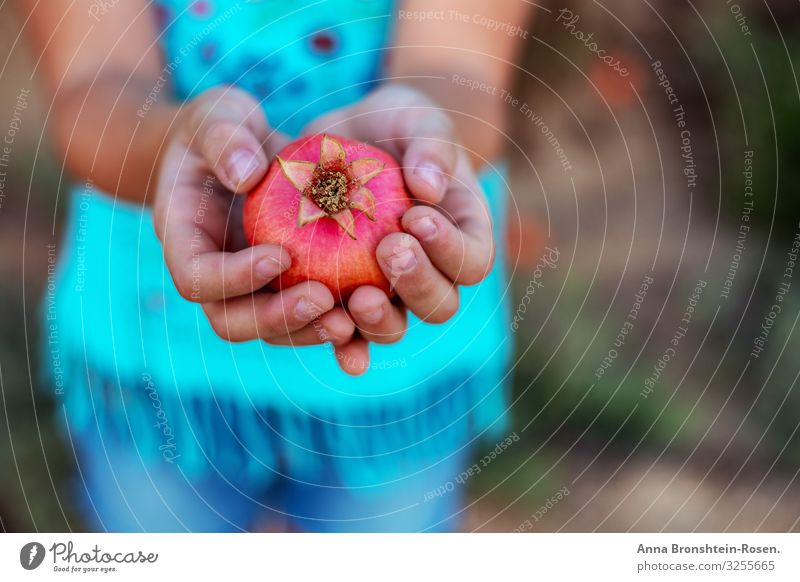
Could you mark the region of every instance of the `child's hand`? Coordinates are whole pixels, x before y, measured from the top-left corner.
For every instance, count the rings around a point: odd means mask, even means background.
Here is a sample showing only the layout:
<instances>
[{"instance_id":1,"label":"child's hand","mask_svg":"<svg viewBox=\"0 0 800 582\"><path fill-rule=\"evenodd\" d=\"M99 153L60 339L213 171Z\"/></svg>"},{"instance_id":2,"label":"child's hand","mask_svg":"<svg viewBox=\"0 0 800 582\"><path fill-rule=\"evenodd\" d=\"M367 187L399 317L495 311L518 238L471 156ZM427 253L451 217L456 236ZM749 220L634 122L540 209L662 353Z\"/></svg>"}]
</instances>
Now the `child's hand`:
<instances>
[{"instance_id":1,"label":"child's hand","mask_svg":"<svg viewBox=\"0 0 800 582\"><path fill-rule=\"evenodd\" d=\"M306 130L310 133L329 132L369 142L392 153L403 168L405 181L412 194L422 203L407 211L401 222L406 232L388 235L377 248L378 261L406 307L423 320L435 323L447 321L456 313L459 303L457 284L476 284L485 278L492 266L495 253L490 216L483 193L464 149L457 146L450 117L423 94L409 87L389 83L357 104L331 113L317 120ZM396 341L404 331L405 319L400 308L392 304L384 293L374 287L361 287L354 292L348 304L348 308L363 336L372 342ZM378 319L369 315L379 313Z\"/></svg>"},{"instance_id":2,"label":"child's hand","mask_svg":"<svg viewBox=\"0 0 800 582\"><path fill-rule=\"evenodd\" d=\"M244 92L231 88L207 91L183 109L176 121L178 125L160 159L154 207L155 229L163 245L166 263L178 290L185 299L201 304L214 330L224 339L236 342L259 338L274 344L311 345L330 341L336 346L347 343L354 333L354 325L341 307L334 307L334 297L324 285L314 281L292 287L278 293L256 292L291 265L289 256L280 246L264 245L247 248L240 223L242 195L255 186L267 171L268 161L288 140L271 131L258 103Z\"/></svg>"}]
</instances>

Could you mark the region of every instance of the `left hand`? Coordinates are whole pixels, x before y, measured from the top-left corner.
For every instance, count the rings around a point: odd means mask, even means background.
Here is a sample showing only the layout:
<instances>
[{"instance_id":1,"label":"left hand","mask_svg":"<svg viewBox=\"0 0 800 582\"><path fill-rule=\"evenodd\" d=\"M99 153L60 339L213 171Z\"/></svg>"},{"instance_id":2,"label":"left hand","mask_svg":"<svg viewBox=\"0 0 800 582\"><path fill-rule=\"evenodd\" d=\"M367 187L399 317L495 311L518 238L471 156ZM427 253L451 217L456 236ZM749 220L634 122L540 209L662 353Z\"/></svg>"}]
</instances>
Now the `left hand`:
<instances>
[{"instance_id":1,"label":"left hand","mask_svg":"<svg viewBox=\"0 0 800 582\"><path fill-rule=\"evenodd\" d=\"M401 218L405 233L395 233L383 238L377 249L378 262L403 304L392 303L384 292L373 286L361 286L352 295L347 306L361 334L338 348L337 356L346 372L357 374L366 370L369 362L368 342L393 343L402 338L407 325L405 309L409 310L422 320L431 323L442 323L454 316L459 306L458 285L471 285L482 281L491 270L495 254L491 217L486 201L465 149L457 143L449 115L423 94L409 86L386 83L357 104L323 115L307 127L304 134L328 132L371 143L393 155L403 169L406 186L418 203Z\"/></svg>"}]
</instances>

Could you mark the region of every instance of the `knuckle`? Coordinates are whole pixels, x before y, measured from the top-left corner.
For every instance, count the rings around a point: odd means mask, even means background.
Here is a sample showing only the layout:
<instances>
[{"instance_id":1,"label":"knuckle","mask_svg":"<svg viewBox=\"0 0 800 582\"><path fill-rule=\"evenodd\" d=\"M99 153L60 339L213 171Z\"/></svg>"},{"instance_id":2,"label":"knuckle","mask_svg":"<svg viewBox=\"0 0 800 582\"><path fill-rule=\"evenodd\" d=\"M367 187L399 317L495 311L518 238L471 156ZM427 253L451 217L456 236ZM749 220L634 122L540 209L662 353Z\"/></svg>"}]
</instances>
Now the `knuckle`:
<instances>
[{"instance_id":1,"label":"knuckle","mask_svg":"<svg viewBox=\"0 0 800 582\"><path fill-rule=\"evenodd\" d=\"M344 342L348 340L352 337L352 331L343 328L341 329L324 330L323 332L318 332L316 337L317 343L331 343L336 344Z\"/></svg>"},{"instance_id":2,"label":"knuckle","mask_svg":"<svg viewBox=\"0 0 800 582\"><path fill-rule=\"evenodd\" d=\"M436 296L437 286L436 282L430 275L430 273L424 273L419 271L399 278L398 283L398 290L405 303L414 303L427 302L430 297Z\"/></svg>"},{"instance_id":3,"label":"knuckle","mask_svg":"<svg viewBox=\"0 0 800 582\"><path fill-rule=\"evenodd\" d=\"M440 167L448 179L453 178L458 156L457 146L453 134L448 130L432 129L432 125L423 116L410 133L415 136L411 143L407 156L410 163L414 163L418 159L423 158L433 162Z\"/></svg>"},{"instance_id":4,"label":"knuckle","mask_svg":"<svg viewBox=\"0 0 800 582\"><path fill-rule=\"evenodd\" d=\"M484 271L473 268L471 269L466 269L461 271L456 279L456 282L463 285L468 286L474 285L480 283L484 278L486 274Z\"/></svg>"},{"instance_id":5,"label":"knuckle","mask_svg":"<svg viewBox=\"0 0 800 582\"><path fill-rule=\"evenodd\" d=\"M490 236L486 244L481 244L476 241L471 244L464 244L464 262L461 267L455 278L456 282L465 285L473 285L481 282L487 277L493 268L496 256L496 248L493 240Z\"/></svg>"},{"instance_id":6,"label":"knuckle","mask_svg":"<svg viewBox=\"0 0 800 582\"><path fill-rule=\"evenodd\" d=\"M215 334L222 340L232 342L233 338L227 318L222 314L215 314L208 317L211 327Z\"/></svg>"},{"instance_id":7,"label":"knuckle","mask_svg":"<svg viewBox=\"0 0 800 582\"><path fill-rule=\"evenodd\" d=\"M456 281L460 284L468 286L478 284L488 275L491 269L491 261L487 261L466 266L459 272Z\"/></svg>"},{"instance_id":8,"label":"knuckle","mask_svg":"<svg viewBox=\"0 0 800 582\"><path fill-rule=\"evenodd\" d=\"M251 293L255 290L253 282L256 276L252 269L242 270L237 270L233 267L224 268L220 267L220 271L221 295L223 299L230 299Z\"/></svg>"},{"instance_id":9,"label":"knuckle","mask_svg":"<svg viewBox=\"0 0 800 582\"><path fill-rule=\"evenodd\" d=\"M219 86L208 89L204 92L203 97L205 99L213 102L217 102L223 98L230 90L230 88L223 86Z\"/></svg>"},{"instance_id":10,"label":"knuckle","mask_svg":"<svg viewBox=\"0 0 800 582\"><path fill-rule=\"evenodd\" d=\"M488 253L488 257L485 264L485 273L488 274L493 268L495 264L497 257L496 248L493 243L489 245Z\"/></svg>"},{"instance_id":11,"label":"knuckle","mask_svg":"<svg viewBox=\"0 0 800 582\"><path fill-rule=\"evenodd\" d=\"M419 90L409 85L401 83L393 83L391 84L386 84L375 92L375 97L385 95L391 98L392 101L399 105L411 106L420 104L427 101L427 97Z\"/></svg>"},{"instance_id":12,"label":"knuckle","mask_svg":"<svg viewBox=\"0 0 800 582\"><path fill-rule=\"evenodd\" d=\"M225 86L218 86L207 90L203 95L204 99L214 105L223 105L228 108L232 107L243 110L247 108L257 107L259 102L248 92L234 85L227 85Z\"/></svg>"},{"instance_id":13,"label":"knuckle","mask_svg":"<svg viewBox=\"0 0 800 582\"><path fill-rule=\"evenodd\" d=\"M188 119L190 127L201 129L210 124L214 124L215 120L224 119L231 120L238 119L243 120L253 113L260 110L259 102L251 95L242 89L231 86L224 87L220 86L208 90L192 102Z\"/></svg>"},{"instance_id":14,"label":"knuckle","mask_svg":"<svg viewBox=\"0 0 800 582\"><path fill-rule=\"evenodd\" d=\"M259 318L256 323L258 339L266 340L286 335L290 335L294 332L286 315L282 314L279 316L269 315Z\"/></svg>"},{"instance_id":15,"label":"knuckle","mask_svg":"<svg viewBox=\"0 0 800 582\"><path fill-rule=\"evenodd\" d=\"M457 292L451 292L429 315L425 320L431 323L443 323L449 320L458 312L459 306L459 298Z\"/></svg>"},{"instance_id":16,"label":"knuckle","mask_svg":"<svg viewBox=\"0 0 800 582\"><path fill-rule=\"evenodd\" d=\"M223 88L223 98L232 101L237 101L245 105L255 106L258 104L255 98L248 92L236 86L231 85Z\"/></svg>"},{"instance_id":17,"label":"knuckle","mask_svg":"<svg viewBox=\"0 0 800 582\"><path fill-rule=\"evenodd\" d=\"M408 122L416 135L427 138L425 142L441 147L443 143L448 146L454 146L455 124L450 114L445 111L436 103L427 98L409 105Z\"/></svg>"},{"instance_id":18,"label":"knuckle","mask_svg":"<svg viewBox=\"0 0 800 582\"><path fill-rule=\"evenodd\" d=\"M393 344L398 342L406 335L406 326L404 326L398 330L387 330L379 334L370 334L370 338L374 343L385 344Z\"/></svg>"},{"instance_id":19,"label":"knuckle","mask_svg":"<svg viewBox=\"0 0 800 582\"><path fill-rule=\"evenodd\" d=\"M431 111L431 119L434 123L431 123L432 131L435 137L447 142L447 145L454 146L453 139L455 131L455 125L451 116L447 113L440 109L435 109Z\"/></svg>"},{"instance_id":20,"label":"knuckle","mask_svg":"<svg viewBox=\"0 0 800 582\"><path fill-rule=\"evenodd\" d=\"M247 118L255 114L260 115L262 112L261 105L258 99L250 93L239 88L234 88L230 95L235 102L235 105L243 118Z\"/></svg>"},{"instance_id":21,"label":"knuckle","mask_svg":"<svg viewBox=\"0 0 800 582\"><path fill-rule=\"evenodd\" d=\"M190 277L182 272L173 273L173 283L180 296L187 301L195 302L199 302L199 285L194 284Z\"/></svg>"},{"instance_id":22,"label":"knuckle","mask_svg":"<svg viewBox=\"0 0 800 582\"><path fill-rule=\"evenodd\" d=\"M221 150L227 143L235 130L235 126L232 122L225 120L215 120L210 123L202 137L203 141L203 145Z\"/></svg>"}]
</instances>

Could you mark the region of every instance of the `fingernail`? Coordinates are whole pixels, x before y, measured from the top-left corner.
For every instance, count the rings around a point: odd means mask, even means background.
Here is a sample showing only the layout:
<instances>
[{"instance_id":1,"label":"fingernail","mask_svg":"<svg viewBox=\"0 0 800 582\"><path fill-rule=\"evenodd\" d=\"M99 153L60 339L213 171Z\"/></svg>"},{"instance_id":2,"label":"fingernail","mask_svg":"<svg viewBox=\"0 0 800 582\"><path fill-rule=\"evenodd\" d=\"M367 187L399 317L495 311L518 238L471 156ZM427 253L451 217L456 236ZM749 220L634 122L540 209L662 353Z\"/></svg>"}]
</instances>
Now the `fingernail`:
<instances>
[{"instance_id":1,"label":"fingernail","mask_svg":"<svg viewBox=\"0 0 800 582\"><path fill-rule=\"evenodd\" d=\"M295 307L295 311L297 318L303 321L312 321L324 312L320 307L315 304L308 299L304 297L299 299Z\"/></svg>"},{"instance_id":2,"label":"fingernail","mask_svg":"<svg viewBox=\"0 0 800 582\"><path fill-rule=\"evenodd\" d=\"M423 241L429 241L433 239L437 236L437 228L435 223L429 216L425 216L411 222L408 227L414 235L419 239Z\"/></svg>"},{"instance_id":3,"label":"fingernail","mask_svg":"<svg viewBox=\"0 0 800 582\"><path fill-rule=\"evenodd\" d=\"M422 162L414 169L414 174L429 185L439 196L443 195L447 186L447 181L446 177L440 168L435 164L428 162Z\"/></svg>"},{"instance_id":4,"label":"fingernail","mask_svg":"<svg viewBox=\"0 0 800 582\"><path fill-rule=\"evenodd\" d=\"M370 324L377 324L381 320L383 316L384 310L383 306L379 306L379 307L371 311L369 311L363 314L362 317L364 321Z\"/></svg>"},{"instance_id":5,"label":"fingernail","mask_svg":"<svg viewBox=\"0 0 800 582\"><path fill-rule=\"evenodd\" d=\"M248 150L236 150L230 157L226 166L226 174L233 184L238 185L247 180L257 169L259 165L259 158L256 153Z\"/></svg>"},{"instance_id":6,"label":"fingernail","mask_svg":"<svg viewBox=\"0 0 800 582\"><path fill-rule=\"evenodd\" d=\"M410 249L404 249L394 253L389 259L388 265L393 274L397 275L409 272L411 270L416 266L417 262L415 253Z\"/></svg>"},{"instance_id":7,"label":"fingernail","mask_svg":"<svg viewBox=\"0 0 800 582\"><path fill-rule=\"evenodd\" d=\"M256 273L259 278L264 279L271 279L279 275L284 269L283 265L277 257L269 256L262 259L256 264Z\"/></svg>"}]
</instances>

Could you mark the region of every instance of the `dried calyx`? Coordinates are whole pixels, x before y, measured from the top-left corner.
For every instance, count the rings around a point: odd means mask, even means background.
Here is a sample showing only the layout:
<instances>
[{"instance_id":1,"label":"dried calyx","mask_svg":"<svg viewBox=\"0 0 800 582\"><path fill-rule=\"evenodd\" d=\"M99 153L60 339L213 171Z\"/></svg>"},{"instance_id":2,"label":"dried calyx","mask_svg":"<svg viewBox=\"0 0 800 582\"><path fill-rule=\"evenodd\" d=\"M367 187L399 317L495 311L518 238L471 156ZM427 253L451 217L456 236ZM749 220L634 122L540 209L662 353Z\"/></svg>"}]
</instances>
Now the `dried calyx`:
<instances>
[{"instance_id":1,"label":"dried calyx","mask_svg":"<svg viewBox=\"0 0 800 582\"><path fill-rule=\"evenodd\" d=\"M360 210L371 220L375 221L375 199L373 194L366 186L367 182L379 174L385 167L382 161L372 158L361 158L348 163L346 153L340 142L326 134L321 141L319 162L284 160L278 157L283 174L301 194L298 212L298 226L303 226L323 218L332 218L352 239L356 239L352 210Z\"/></svg>"}]
</instances>

